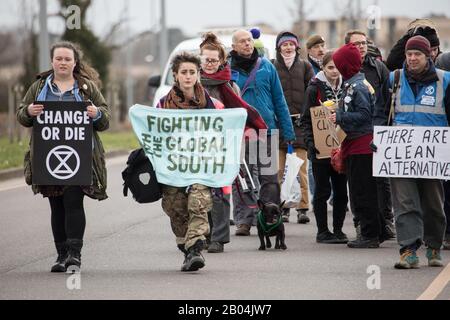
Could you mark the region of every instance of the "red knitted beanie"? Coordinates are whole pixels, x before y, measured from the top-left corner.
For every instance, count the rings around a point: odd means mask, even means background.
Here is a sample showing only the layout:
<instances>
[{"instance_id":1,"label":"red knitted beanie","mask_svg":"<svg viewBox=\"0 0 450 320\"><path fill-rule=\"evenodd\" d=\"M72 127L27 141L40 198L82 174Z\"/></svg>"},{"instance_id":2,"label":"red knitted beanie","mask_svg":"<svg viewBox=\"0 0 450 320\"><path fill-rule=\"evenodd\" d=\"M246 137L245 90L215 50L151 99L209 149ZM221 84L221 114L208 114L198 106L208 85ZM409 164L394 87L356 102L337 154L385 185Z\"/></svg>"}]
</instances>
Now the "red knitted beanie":
<instances>
[{"instance_id":1,"label":"red knitted beanie","mask_svg":"<svg viewBox=\"0 0 450 320\"><path fill-rule=\"evenodd\" d=\"M362 62L360 53L357 47L352 43L350 43L345 45L340 48L334 53L332 57L335 64L337 68L342 75L344 80L348 80L360 71Z\"/></svg>"},{"instance_id":2,"label":"red knitted beanie","mask_svg":"<svg viewBox=\"0 0 450 320\"><path fill-rule=\"evenodd\" d=\"M405 51L412 50L417 50L422 52L428 57L430 57L431 53L431 46L429 40L422 36L418 35L413 37L408 40L405 49Z\"/></svg>"}]
</instances>

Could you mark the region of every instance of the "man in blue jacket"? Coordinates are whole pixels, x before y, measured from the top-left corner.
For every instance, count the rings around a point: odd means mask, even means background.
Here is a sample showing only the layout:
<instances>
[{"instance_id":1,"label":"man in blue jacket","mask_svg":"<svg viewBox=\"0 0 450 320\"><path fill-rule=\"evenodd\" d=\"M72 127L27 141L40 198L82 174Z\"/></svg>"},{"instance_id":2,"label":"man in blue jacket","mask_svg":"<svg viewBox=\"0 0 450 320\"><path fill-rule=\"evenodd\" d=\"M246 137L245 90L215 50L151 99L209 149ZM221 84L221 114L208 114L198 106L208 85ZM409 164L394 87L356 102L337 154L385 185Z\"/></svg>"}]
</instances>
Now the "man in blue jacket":
<instances>
[{"instance_id":1,"label":"man in blue jacket","mask_svg":"<svg viewBox=\"0 0 450 320\"><path fill-rule=\"evenodd\" d=\"M260 57L254 47L254 42L251 32L244 30L238 30L233 35L233 49L230 53L231 59L231 67L236 76L235 81L240 88L242 98L258 111L268 126L267 141L258 141L257 156L248 151L256 150L247 144L246 153L246 158L251 173L256 165L260 187L259 198L264 203L271 202L280 204L280 188L277 175L278 165L278 130L280 129L283 140L289 143L295 140L295 134L287 105L277 71L271 62L265 58ZM247 193L241 192L233 192L233 201L235 205L235 221L237 225L236 235L246 236L250 235L250 229L255 216L254 200Z\"/></svg>"},{"instance_id":2,"label":"man in blue jacket","mask_svg":"<svg viewBox=\"0 0 450 320\"><path fill-rule=\"evenodd\" d=\"M443 209L443 188L441 180L433 179L399 178L391 178L392 195L397 233L397 239L400 246L400 261L395 264L395 268L400 269L419 268L419 260L416 252L424 241L427 248L426 255L429 266L442 267L443 265L440 253L446 227L446 221ZM421 126L430 127L437 126L441 127L450 125L450 73L435 68L434 64L431 58L431 44L424 36L414 36L408 40L405 48L406 58L403 69L400 69L399 88L395 95L395 106L392 126ZM387 119L388 109L376 114ZM394 71L390 76L390 83L392 88L395 80Z\"/></svg>"}]
</instances>

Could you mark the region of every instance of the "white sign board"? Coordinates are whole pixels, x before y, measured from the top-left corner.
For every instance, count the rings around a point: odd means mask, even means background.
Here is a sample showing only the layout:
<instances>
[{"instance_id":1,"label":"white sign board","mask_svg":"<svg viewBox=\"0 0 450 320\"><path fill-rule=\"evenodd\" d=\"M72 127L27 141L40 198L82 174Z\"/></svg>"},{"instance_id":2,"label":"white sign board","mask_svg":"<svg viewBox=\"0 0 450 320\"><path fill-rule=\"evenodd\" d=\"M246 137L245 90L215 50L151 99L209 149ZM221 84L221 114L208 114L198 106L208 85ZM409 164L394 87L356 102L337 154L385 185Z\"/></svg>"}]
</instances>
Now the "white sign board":
<instances>
[{"instance_id":1,"label":"white sign board","mask_svg":"<svg viewBox=\"0 0 450 320\"><path fill-rule=\"evenodd\" d=\"M392 177L436 179L450 180L450 127L393 127L375 126L374 131L374 143L377 148L373 158L373 176L380 177Z\"/></svg>"}]
</instances>

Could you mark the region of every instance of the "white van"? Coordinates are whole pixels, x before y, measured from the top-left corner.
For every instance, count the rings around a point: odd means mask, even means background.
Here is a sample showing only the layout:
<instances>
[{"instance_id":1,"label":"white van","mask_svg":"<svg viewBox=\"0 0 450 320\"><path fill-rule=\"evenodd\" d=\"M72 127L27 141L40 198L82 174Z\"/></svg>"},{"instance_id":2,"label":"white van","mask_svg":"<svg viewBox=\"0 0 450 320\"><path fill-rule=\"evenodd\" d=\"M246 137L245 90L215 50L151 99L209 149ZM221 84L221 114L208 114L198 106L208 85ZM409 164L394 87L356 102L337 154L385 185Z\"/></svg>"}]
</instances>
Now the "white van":
<instances>
[{"instance_id":1,"label":"white van","mask_svg":"<svg viewBox=\"0 0 450 320\"><path fill-rule=\"evenodd\" d=\"M164 74L151 77L148 82L149 86L158 88L155 93L152 106L156 106L161 98L168 93L173 85L173 81L174 81L172 73L170 69L170 63L173 57L180 52L185 51L195 54L199 54L199 47L203 39L199 37L183 41L177 45L171 53L164 69ZM276 59L276 35L261 34L260 38L265 48L265 57L269 59ZM232 50L232 35L220 35L219 33L218 37L225 47L227 53Z\"/></svg>"}]
</instances>

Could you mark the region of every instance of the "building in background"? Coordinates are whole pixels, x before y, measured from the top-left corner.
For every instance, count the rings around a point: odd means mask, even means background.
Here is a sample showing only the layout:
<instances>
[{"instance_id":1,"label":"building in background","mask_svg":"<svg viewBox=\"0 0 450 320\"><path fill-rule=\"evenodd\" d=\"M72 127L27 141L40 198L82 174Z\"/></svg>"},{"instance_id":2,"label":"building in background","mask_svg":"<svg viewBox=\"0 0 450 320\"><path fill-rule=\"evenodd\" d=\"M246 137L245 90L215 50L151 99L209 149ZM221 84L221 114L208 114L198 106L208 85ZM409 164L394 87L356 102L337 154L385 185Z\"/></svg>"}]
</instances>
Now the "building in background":
<instances>
[{"instance_id":1,"label":"building in background","mask_svg":"<svg viewBox=\"0 0 450 320\"><path fill-rule=\"evenodd\" d=\"M298 34L306 34L308 36L316 33L324 36L327 43L327 48L337 48L343 44L345 35L348 30L356 28L365 31L368 35L380 49L384 59L392 47L402 36L407 30L407 26L414 19L409 17L393 17L382 17L378 22L378 28L369 28L369 25L373 23L367 19L358 19L353 21L345 17L337 19L327 19L307 20L303 23L297 22L293 25L292 31ZM433 21L437 28L441 44L441 51L450 51L450 18L443 16L434 16L426 17Z\"/></svg>"}]
</instances>

